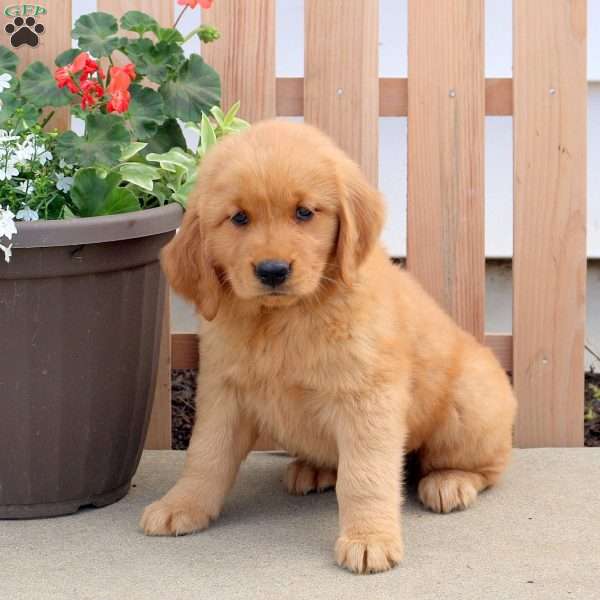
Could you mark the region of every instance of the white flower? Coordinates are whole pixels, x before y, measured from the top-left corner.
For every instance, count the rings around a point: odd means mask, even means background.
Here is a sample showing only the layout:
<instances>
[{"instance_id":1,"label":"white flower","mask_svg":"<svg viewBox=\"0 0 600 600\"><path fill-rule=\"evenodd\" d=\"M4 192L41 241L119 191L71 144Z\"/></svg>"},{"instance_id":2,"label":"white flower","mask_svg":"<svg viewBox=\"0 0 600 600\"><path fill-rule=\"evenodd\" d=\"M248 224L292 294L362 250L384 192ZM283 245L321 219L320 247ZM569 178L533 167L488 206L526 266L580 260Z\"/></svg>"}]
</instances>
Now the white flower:
<instances>
[{"instance_id":1,"label":"white flower","mask_svg":"<svg viewBox=\"0 0 600 600\"><path fill-rule=\"evenodd\" d=\"M59 162L59 168L64 170L65 169L72 169L73 167L73 165L65 162L64 159L61 158Z\"/></svg>"},{"instance_id":2,"label":"white flower","mask_svg":"<svg viewBox=\"0 0 600 600\"><path fill-rule=\"evenodd\" d=\"M17 136L12 135L12 132L9 132L5 130L0 130L0 144L3 144L12 141L18 140L20 138Z\"/></svg>"},{"instance_id":3,"label":"white flower","mask_svg":"<svg viewBox=\"0 0 600 600\"><path fill-rule=\"evenodd\" d=\"M29 161L34 158L35 152L35 148L31 145L26 142L16 147L15 152L14 151L15 162L22 163Z\"/></svg>"},{"instance_id":4,"label":"white flower","mask_svg":"<svg viewBox=\"0 0 600 600\"><path fill-rule=\"evenodd\" d=\"M11 243L6 247L1 244L0 245L0 250L3 251L4 255L4 259L7 264L8 262L9 264L12 253L11 249L13 244Z\"/></svg>"},{"instance_id":5,"label":"white flower","mask_svg":"<svg viewBox=\"0 0 600 600\"><path fill-rule=\"evenodd\" d=\"M52 153L44 148L39 148L42 150L41 154L38 154L36 158L40 163L42 165L46 165L44 164L48 161L52 161L53 157Z\"/></svg>"},{"instance_id":6,"label":"white flower","mask_svg":"<svg viewBox=\"0 0 600 600\"><path fill-rule=\"evenodd\" d=\"M67 193L71 188L74 182L74 178L70 176L66 176L61 173L57 173L57 179L56 188L60 191Z\"/></svg>"},{"instance_id":7,"label":"white flower","mask_svg":"<svg viewBox=\"0 0 600 600\"><path fill-rule=\"evenodd\" d=\"M11 212L9 208L4 209L0 205L0 237L6 237L10 241L13 235L17 233L17 231L14 220L15 215Z\"/></svg>"},{"instance_id":8,"label":"white flower","mask_svg":"<svg viewBox=\"0 0 600 600\"><path fill-rule=\"evenodd\" d=\"M19 175L19 171L11 161L9 161L4 168L0 168L0 181L9 180ZM0 167L2 166L0 163Z\"/></svg>"},{"instance_id":9,"label":"white flower","mask_svg":"<svg viewBox=\"0 0 600 600\"><path fill-rule=\"evenodd\" d=\"M39 220L39 216L36 211L26 206L19 210L16 215L16 219L28 222L35 221Z\"/></svg>"},{"instance_id":10,"label":"white flower","mask_svg":"<svg viewBox=\"0 0 600 600\"><path fill-rule=\"evenodd\" d=\"M20 182L16 188L19 191L26 195L28 195L33 192L33 183L25 180Z\"/></svg>"},{"instance_id":11,"label":"white flower","mask_svg":"<svg viewBox=\"0 0 600 600\"><path fill-rule=\"evenodd\" d=\"M11 85L12 75L8 73L3 73L5 74L0 75L0 93L1 93L6 89L10 88Z\"/></svg>"}]
</instances>

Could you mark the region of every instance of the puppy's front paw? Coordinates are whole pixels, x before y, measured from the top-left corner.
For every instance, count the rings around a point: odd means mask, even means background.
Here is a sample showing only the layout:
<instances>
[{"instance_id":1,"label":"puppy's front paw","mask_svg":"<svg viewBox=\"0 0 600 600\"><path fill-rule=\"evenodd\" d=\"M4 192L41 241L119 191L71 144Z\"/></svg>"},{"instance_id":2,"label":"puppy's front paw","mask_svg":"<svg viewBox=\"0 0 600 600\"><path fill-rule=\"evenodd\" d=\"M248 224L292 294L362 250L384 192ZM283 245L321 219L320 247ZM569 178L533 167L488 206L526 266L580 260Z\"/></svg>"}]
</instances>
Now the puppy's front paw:
<instances>
[{"instance_id":1,"label":"puppy's front paw","mask_svg":"<svg viewBox=\"0 0 600 600\"><path fill-rule=\"evenodd\" d=\"M164 498L146 507L140 522L140 526L146 535L164 536L169 535L179 536L202 530L209 526L210 517L199 507L188 499L168 500Z\"/></svg>"},{"instance_id":2,"label":"puppy's front paw","mask_svg":"<svg viewBox=\"0 0 600 600\"><path fill-rule=\"evenodd\" d=\"M398 564L403 559L403 546L401 541L398 537L382 534L361 534L363 535L341 536L337 540L335 549L336 561L339 565L355 573L375 573L389 570Z\"/></svg>"},{"instance_id":3,"label":"puppy's front paw","mask_svg":"<svg viewBox=\"0 0 600 600\"><path fill-rule=\"evenodd\" d=\"M301 460L295 460L287 466L286 477L285 476L287 490L290 494L299 495L305 495L312 492L322 492L334 488L336 484L336 471L332 469L319 468L309 464Z\"/></svg>"}]
</instances>

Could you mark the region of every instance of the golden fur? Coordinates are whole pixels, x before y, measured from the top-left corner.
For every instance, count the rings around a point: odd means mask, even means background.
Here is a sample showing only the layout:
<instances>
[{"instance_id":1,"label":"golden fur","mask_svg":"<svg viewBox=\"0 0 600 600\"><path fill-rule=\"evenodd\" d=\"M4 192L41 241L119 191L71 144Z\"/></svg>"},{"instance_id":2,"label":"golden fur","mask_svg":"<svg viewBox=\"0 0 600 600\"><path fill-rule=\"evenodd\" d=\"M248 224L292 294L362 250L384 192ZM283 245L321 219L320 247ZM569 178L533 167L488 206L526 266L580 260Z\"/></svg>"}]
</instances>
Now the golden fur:
<instances>
[{"instance_id":1,"label":"golden fur","mask_svg":"<svg viewBox=\"0 0 600 600\"><path fill-rule=\"evenodd\" d=\"M197 306L202 315L198 413L183 475L170 492L146 509L141 524L147 535L183 534L202 529L217 517L240 466L261 431L267 432L298 459L289 466L286 480L290 493L304 493L336 486L340 515L340 533L335 550L337 563L355 572L381 572L400 562L403 552L400 517L401 479L404 452L418 450L422 474L418 496L428 508L440 513L468 507L483 489L495 483L509 460L516 403L506 376L491 351L459 328L408 273L393 265L378 242L385 210L380 194L366 182L358 167L321 132L305 125L268 120L219 143L204 159L196 192L188 208L182 228L163 253L163 267L174 289ZM254 265L267 258L291 262L293 271L280 296L270 294L255 276ZM298 221L294 216L298 205L315 211L310 221ZM243 209L251 221L243 227L231 223L231 216Z\"/></svg>"}]
</instances>

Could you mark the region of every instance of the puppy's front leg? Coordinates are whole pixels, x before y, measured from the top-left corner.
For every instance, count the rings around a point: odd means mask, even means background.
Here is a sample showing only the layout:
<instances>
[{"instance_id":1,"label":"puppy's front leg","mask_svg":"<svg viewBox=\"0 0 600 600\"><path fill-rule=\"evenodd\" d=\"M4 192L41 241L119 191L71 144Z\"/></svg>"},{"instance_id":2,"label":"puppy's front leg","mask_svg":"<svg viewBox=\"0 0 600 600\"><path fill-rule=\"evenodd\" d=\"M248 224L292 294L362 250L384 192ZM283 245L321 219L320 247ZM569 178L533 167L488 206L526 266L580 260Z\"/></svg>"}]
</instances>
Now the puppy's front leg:
<instances>
[{"instance_id":1,"label":"puppy's front leg","mask_svg":"<svg viewBox=\"0 0 600 600\"><path fill-rule=\"evenodd\" d=\"M338 564L356 573L373 573L387 570L399 563L403 555L400 520L401 481L403 461L404 425L398 401L386 394L347 401L342 409L337 436L339 459L336 491L339 505L340 535L337 541L335 551Z\"/></svg>"},{"instance_id":2,"label":"puppy's front leg","mask_svg":"<svg viewBox=\"0 0 600 600\"><path fill-rule=\"evenodd\" d=\"M242 412L234 391L209 382L200 387L198 412L182 476L173 488L160 500L148 506L142 516L140 524L146 535L181 535L205 529L219 514L226 495L232 486L242 460L246 457L256 439L255 423Z\"/></svg>"}]
</instances>

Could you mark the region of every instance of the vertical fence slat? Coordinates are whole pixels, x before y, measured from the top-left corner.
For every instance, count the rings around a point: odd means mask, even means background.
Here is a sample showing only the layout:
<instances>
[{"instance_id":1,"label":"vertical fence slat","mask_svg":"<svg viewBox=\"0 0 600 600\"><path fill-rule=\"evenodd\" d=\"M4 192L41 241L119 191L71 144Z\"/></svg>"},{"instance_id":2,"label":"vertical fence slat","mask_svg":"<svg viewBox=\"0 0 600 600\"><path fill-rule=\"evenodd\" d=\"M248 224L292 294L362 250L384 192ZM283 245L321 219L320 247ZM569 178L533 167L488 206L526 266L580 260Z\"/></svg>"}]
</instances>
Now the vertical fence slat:
<instances>
[{"instance_id":1,"label":"vertical fence slat","mask_svg":"<svg viewBox=\"0 0 600 600\"><path fill-rule=\"evenodd\" d=\"M21 71L29 64L36 61L40 61L47 65L53 73L55 68L54 60L57 55L71 47L72 11L72 0L40 0L34 5L43 7L47 10L47 14L36 17L38 24L44 25L44 31L39 37L39 45L32 47L26 44L13 48L10 43L8 34L2 43L15 52L20 59L19 70ZM67 129L70 124L69 111L64 108L56 111L55 115L49 123L49 128ZM5 35L4 28L13 18L2 15L2 21L1 25L2 35ZM18 3L5 2L2 9L9 5Z\"/></svg>"},{"instance_id":2,"label":"vertical fence slat","mask_svg":"<svg viewBox=\"0 0 600 600\"><path fill-rule=\"evenodd\" d=\"M365 2L361 0L305 0L305 55L304 110L305 120L319 127L331 135L352 158L359 163L369 180L376 185L378 177L378 123L379 101L378 62L378 2Z\"/></svg>"},{"instance_id":3,"label":"vertical fence slat","mask_svg":"<svg viewBox=\"0 0 600 600\"><path fill-rule=\"evenodd\" d=\"M149 449L170 449L172 436L171 427L171 366L170 303L167 292L161 330L161 341L154 401L145 447ZM162 0L129 0L125 3L121 0L97 0L98 10L110 13L118 18L128 10L141 10L153 16L163 26L169 26L173 24L173 2Z\"/></svg>"},{"instance_id":4,"label":"vertical fence slat","mask_svg":"<svg viewBox=\"0 0 600 600\"><path fill-rule=\"evenodd\" d=\"M203 11L203 22L215 26L221 33L220 40L202 47L202 53L207 63L217 70L221 77L222 85L222 107L226 109L239 99L241 103L240 116L252 122L276 116L275 44L275 0L219 0L208 10ZM264 450L272 449L277 446L269 436L263 434L255 444L255 449Z\"/></svg>"},{"instance_id":5,"label":"vertical fence slat","mask_svg":"<svg viewBox=\"0 0 600 600\"><path fill-rule=\"evenodd\" d=\"M205 59L222 77L222 107L227 110L235 101L241 100L240 116L252 122L276 116L275 67L275 0L246 0L242 2L235 0L219 0L209 10L203 11L203 21L216 27L221 33L221 38L216 42L203 46L202 52Z\"/></svg>"},{"instance_id":6,"label":"vertical fence slat","mask_svg":"<svg viewBox=\"0 0 600 600\"><path fill-rule=\"evenodd\" d=\"M520 446L566 446L583 445L583 370L586 258L585 232L586 224L586 0L513 0L514 33L514 194L514 383L520 406L516 429L516 444Z\"/></svg>"},{"instance_id":7,"label":"vertical fence slat","mask_svg":"<svg viewBox=\"0 0 600 600\"><path fill-rule=\"evenodd\" d=\"M433 296L449 311L459 324L483 341L484 333L485 267L484 230L484 127L485 105L484 54L483 40L484 16L483 0L409 0L408 147L408 235L407 266Z\"/></svg>"}]
</instances>

